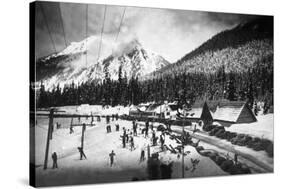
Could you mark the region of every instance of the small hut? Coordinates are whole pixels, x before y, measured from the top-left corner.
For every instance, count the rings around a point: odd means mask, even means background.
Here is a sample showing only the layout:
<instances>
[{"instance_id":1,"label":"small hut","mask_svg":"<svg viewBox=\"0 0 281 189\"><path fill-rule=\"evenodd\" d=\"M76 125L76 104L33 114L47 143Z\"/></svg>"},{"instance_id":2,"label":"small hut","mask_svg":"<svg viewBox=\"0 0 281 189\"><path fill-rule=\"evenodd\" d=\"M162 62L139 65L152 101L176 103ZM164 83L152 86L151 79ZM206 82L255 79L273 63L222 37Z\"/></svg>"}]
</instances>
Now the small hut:
<instances>
[{"instance_id":1,"label":"small hut","mask_svg":"<svg viewBox=\"0 0 281 189\"><path fill-rule=\"evenodd\" d=\"M141 112L137 106L133 105L131 105L129 109L129 115L132 116L137 117L141 117Z\"/></svg>"},{"instance_id":2,"label":"small hut","mask_svg":"<svg viewBox=\"0 0 281 189\"><path fill-rule=\"evenodd\" d=\"M219 103L218 104L214 113L213 114L213 120L220 123L221 125L226 126L230 126L231 124L238 123L250 123L258 121L250 108L246 102L240 101L224 101Z\"/></svg>"},{"instance_id":3,"label":"small hut","mask_svg":"<svg viewBox=\"0 0 281 189\"><path fill-rule=\"evenodd\" d=\"M209 109L207 102L195 102L192 106L190 110L188 110L186 114L186 118L190 120L191 121L195 121L197 122L201 120L205 123L203 124L208 124L212 122L213 120L212 115Z\"/></svg>"}]
</instances>

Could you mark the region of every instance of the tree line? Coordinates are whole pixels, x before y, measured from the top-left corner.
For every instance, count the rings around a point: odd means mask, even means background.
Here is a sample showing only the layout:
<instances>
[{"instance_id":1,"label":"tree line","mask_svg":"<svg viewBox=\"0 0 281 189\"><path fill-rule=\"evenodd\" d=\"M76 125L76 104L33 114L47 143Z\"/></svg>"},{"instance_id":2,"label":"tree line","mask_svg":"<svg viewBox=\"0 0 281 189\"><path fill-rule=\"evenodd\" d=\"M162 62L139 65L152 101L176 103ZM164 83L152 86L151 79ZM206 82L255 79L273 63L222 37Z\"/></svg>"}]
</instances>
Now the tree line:
<instances>
[{"instance_id":1,"label":"tree line","mask_svg":"<svg viewBox=\"0 0 281 189\"><path fill-rule=\"evenodd\" d=\"M227 99L233 101L239 100L246 101L251 105L257 100L265 102L269 105L273 105L273 57L270 57L256 62L256 65L243 72L226 72L223 65L215 73L194 72L175 72L175 73L159 75L150 79L142 80L138 78L128 78L122 75L122 67L119 68L118 80L112 80L108 74L105 74L105 79L101 82L93 81L82 83L78 85L73 82L69 85L60 86L58 85L51 90L46 90L42 82L37 94L37 107L45 107L86 104L109 105L115 106L122 105L138 104L144 102L182 101L192 103L196 100L212 100Z\"/></svg>"}]
</instances>

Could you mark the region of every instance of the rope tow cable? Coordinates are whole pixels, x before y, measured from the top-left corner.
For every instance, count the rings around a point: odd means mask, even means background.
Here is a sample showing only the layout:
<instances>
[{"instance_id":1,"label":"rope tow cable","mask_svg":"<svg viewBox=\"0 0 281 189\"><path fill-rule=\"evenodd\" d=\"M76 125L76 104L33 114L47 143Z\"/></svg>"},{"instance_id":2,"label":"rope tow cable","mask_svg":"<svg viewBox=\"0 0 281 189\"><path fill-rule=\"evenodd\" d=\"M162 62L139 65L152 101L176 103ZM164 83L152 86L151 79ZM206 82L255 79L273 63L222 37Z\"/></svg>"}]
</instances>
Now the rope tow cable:
<instances>
[{"instance_id":1,"label":"rope tow cable","mask_svg":"<svg viewBox=\"0 0 281 189\"><path fill-rule=\"evenodd\" d=\"M119 35L123 21L126 9L126 7L124 7L123 13L121 18L120 23L118 30L117 37L116 35L115 42L116 42L119 36Z\"/></svg>"},{"instance_id":2,"label":"rope tow cable","mask_svg":"<svg viewBox=\"0 0 281 189\"><path fill-rule=\"evenodd\" d=\"M101 32L100 40L98 53L97 62L99 61L101 49L102 41L103 34L104 28L105 19L106 15L107 7L105 4L104 14L103 18L103 22Z\"/></svg>"},{"instance_id":3,"label":"rope tow cable","mask_svg":"<svg viewBox=\"0 0 281 189\"><path fill-rule=\"evenodd\" d=\"M86 36L85 46L86 50L86 54L85 57L86 55L85 59L86 63L86 67L87 67L88 57L87 47L88 33L88 4L86 4L86 24L85 22L86 28L86 34L85 32Z\"/></svg>"},{"instance_id":4,"label":"rope tow cable","mask_svg":"<svg viewBox=\"0 0 281 189\"><path fill-rule=\"evenodd\" d=\"M65 45L66 48L67 46L66 36L65 32L63 18L62 17L61 6L60 5L62 4L59 3L59 8L60 18L62 26L63 33Z\"/></svg>"},{"instance_id":5,"label":"rope tow cable","mask_svg":"<svg viewBox=\"0 0 281 189\"><path fill-rule=\"evenodd\" d=\"M121 28L123 21L126 9L126 8L125 6L121 17L119 26L116 37L114 41L114 43L116 43L118 39L121 29ZM113 54L114 46L113 44L112 50L112 54Z\"/></svg>"},{"instance_id":6,"label":"rope tow cable","mask_svg":"<svg viewBox=\"0 0 281 189\"><path fill-rule=\"evenodd\" d=\"M39 6L42 12L45 23L50 37L53 47L55 51L56 54L57 52L54 42L53 37L52 37L50 29L47 21L43 6L40 2L39 5Z\"/></svg>"}]
</instances>

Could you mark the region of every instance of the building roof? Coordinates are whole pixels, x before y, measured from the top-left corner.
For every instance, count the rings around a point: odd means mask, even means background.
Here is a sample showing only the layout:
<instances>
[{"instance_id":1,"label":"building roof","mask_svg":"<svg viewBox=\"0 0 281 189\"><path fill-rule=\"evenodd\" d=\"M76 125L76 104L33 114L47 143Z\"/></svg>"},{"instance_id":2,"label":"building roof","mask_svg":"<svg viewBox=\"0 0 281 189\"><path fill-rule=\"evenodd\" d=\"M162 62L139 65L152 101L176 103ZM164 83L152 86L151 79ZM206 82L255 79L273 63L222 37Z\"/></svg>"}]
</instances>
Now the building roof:
<instances>
[{"instance_id":1,"label":"building roof","mask_svg":"<svg viewBox=\"0 0 281 189\"><path fill-rule=\"evenodd\" d=\"M223 101L218 103L216 110L212 115L214 120L219 120L223 121L236 122L239 117L241 112L245 105L247 109L247 107L246 103L242 101Z\"/></svg>"},{"instance_id":2,"label":"building roof","mask_svg":"<svg viewBox=\"0 0 281 189\"><path fill-rule=\"evenodd\" d=\"M145 111L152 112L156 111L157 107L161 105L162 104L153 104L149 105L150 106L146 109L147 110Z\"/></svg>"},{"instance_id":3,"label":"building roof","mask_svg":"<svg viewBox=\"0 0 281 189\"><path fill-rule=\"evenodd\" d=\"M132 105L129 107L129 111L133 111L138 112L140 111L138 107L134 105Z\"/></svg>"}]
</instances>

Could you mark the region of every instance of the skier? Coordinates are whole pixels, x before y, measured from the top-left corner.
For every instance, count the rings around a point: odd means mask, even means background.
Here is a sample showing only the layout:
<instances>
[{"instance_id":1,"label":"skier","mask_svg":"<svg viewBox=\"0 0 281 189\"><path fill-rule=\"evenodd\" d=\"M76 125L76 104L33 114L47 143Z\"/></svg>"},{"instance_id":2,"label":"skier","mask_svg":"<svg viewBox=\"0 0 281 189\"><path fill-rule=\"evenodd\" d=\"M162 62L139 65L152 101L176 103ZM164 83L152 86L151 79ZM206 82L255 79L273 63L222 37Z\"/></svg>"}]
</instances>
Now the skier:
<instances>
[{"instance_id":1,"label":"skier","mask_svg":"<svg viewBox=\"0 0 281 189\"><path fill-rule=\"evenodd\" d=\"M106 127L107 133L110 133L111 131L111 126L109 125Z\"/></svg>"},{"instance_id":2,"label":"skier","mask_svg":"<svg viewBox=\"0 0 281 189\"><path fill-rule=\"evenodd\" d=\"M53 169L58 168L57 161L57 155L55 151L52 155L53 165Z\"/></svg>"},{"instance_id":3,"label":"skier","mask_svg":"<svg viewBox=\"0 0 281 189\"><path fill-rule=\"evenodd\" d=\"M108 114L106 117L106 123L109 124L110 122L110 118Z\"/></svg>"},{"instance_id":4,"label":"skier","mask_svg":"<svg viewBox=\"0 0 281 189\"><path fill-rule=\"evenodd\" d=\"M82 147L79 147L77 148L80 154L80 160L82 160L83 156L86 160L87 158L84 152Z\"/></svg>"},{"instance_id":5,"label":"skier","mask_svg":"<svg viewBox=\"0 0 281 189\"><path fill-rule=\"evenodd\" d=\"M149 128L149 121L147 119L145 126L146 130L150 129Z\"/></svg>"},{"instance_id":6,"label":"skier","mask_svg":"<svg viewBox=\"0 0 281 189\"><path fill-rule=\"evenodd\" d=\"M116 131L119 131L119 124L117 124L119 123L115 124L116 128Z\"/></svg>"},{"instance_id":7,"label":"skier","mask_svg":"<svg viewBox=\"0 0 281 189\"><path fill-rule=\"evenodd\" d=\"M134 140L133 136L130 137L131 151L134 149Z\"/></svg>"},{"instance_id":8,"label":"skier","mask_svg":"<svg viewBox=\"0 0 281 189\"><path fill-rule=\"evenodd\" d=\"M70 134L74 133L73 126L71 124L70 129Z\"/></svg>"},{"instance_id":9,"label":"skier","mask_svg":"<svg viewBox=\"0 0 281 189\"><path fill-rule=\"evenodd\" d=\"M112 151L109 155L110 159L110 165L112 168L112 166L114 162L114 156L116 155L113 150Z\"/></svg>"},{"instance_id":10,"label":"skier","mask_svg":"<svg viewBox=\"0 0 281 189\"><path fill-rule=\"evenodd\" d=\"M133 124L133 130L134 136L137 136L137 124L134 119Z\"/></svg>"},{"instance_id":11,"label":"skier","mask_svg":"<svg viewBox=\"0 0 281 189\"><path fill-rule=\"evenodd\" d=\"M126 135L126 143L130 142L129 141L129 130L128 128Z\"/></svg>"},{"instance_id":12,"label":"skier","mask_svg":"<svg viewBox=\"0 0 281 189\"><path fill-rule=\"evenodd\" d=\"M123 134L122 138L123 148L127 147L126 146L126 130L123 126Z\"/></svg>"},{"instance_id":13,"label":"skier","mask_svg":"<svg viewBox=\"0 0 281 189\"><path fill-rule=\"evenodd\" d=\"M141 150L140 162L144 161L145 159L145 153L144 146Z\"/></svg>"},{"instance_id":14,"label":"skier","mask_svg":"<svg viewBox=\"0 0 281 189\"><path fill-rule=\"evenodd\" d=\"M62 125L57 122L56 123L56 128L59 129L60 129L61 126Z\"/></svg>"},{"instance_id":15,"label":"skier","mask_svg":"<svg viewBox=\"0 0 281 189\"><path fill-rule=\"evenodd\" d=\"M135 120L133 120L132 123L132 129L134 129L135 125Z\"/></svg>"},{"instance_id":16,"label":"skier","mask_svg":"<svg viewBox=\"0 0 281 189\"><path fill-rule=\"evenodd\" d=\"M145 131L145 137L144 135L145 138L148 137L149 121L147 120L145 124L145 128L144 133Z\"/></svg>"},{"instance_id":17,"label":"skier","mask_svg":"<svg viewBox=\"0 0 281 189\"><path fill-rule=\"evenodd\" d=\"M154 130L153 129L152 138L153 146L155 146L157 141L156 138L156 134Z\"/></svg>"},{"instance_id":18,"label":"skier","mask_svg":"<svg viewBox=\"0 0 281 189\"><path fill-rule=\"evenodd\" d=\"M122 136L122 140L123 148L127 147L126 146L126 135L124 135Z\"/></svg>"}]
</instances>

